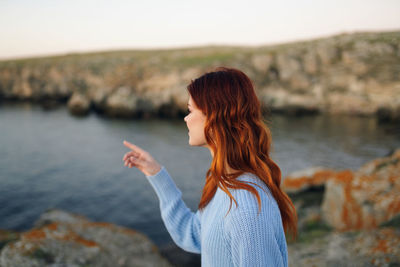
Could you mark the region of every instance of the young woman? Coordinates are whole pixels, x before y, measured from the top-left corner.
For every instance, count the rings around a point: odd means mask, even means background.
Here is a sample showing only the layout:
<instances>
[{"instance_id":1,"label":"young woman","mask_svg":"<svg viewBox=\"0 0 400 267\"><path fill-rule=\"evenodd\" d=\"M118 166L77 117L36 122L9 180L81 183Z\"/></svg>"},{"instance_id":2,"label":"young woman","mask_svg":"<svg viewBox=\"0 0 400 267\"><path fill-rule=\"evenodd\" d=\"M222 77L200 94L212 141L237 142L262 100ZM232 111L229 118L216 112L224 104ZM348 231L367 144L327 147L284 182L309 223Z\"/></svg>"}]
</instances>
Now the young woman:
<instances>
[{"instance_id":1,"label":"young woman","mask_svg":"<svg viewBox=\"0 0 400 267\"><path fill-rule=\"evenodd\" d=\"M176 186L165 167L159 164L150 154L134 144L124 141L125 146L132 150L123 156L125 166L137 168L144 173L155 191L160 201L161 214L166 227L175 243L188 252L201 253L202 266L288 266L288 258L285 231L295 237L297 229L297 217L295 209L290 199L280 188L281 176L280 168L270 159L271 133L262 120L260 104L251 81L242 71L230 68L218 68L214 71L207 73L191 82L187 87L189 94L188 109L189 113L184 119L187 125L190 145L208 147L213 158L211 165L207 172L201 199L196 214L190 211L181 198L181 192Z\"/></svg>"}]
</instances>

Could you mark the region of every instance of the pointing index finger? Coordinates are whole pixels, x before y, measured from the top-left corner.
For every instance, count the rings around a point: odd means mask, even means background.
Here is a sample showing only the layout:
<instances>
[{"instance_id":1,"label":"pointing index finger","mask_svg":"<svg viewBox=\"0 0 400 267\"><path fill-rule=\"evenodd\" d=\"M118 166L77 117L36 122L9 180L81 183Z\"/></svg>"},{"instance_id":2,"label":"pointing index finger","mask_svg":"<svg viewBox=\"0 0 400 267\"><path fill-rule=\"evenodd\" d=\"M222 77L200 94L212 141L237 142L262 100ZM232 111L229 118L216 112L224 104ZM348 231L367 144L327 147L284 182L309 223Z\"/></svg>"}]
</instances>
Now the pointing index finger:
<instances>
[{"instance_id":1,"label":"pointing index finger","mask_svg":"<svg viewBox=\"0 0 400 267\"><path fill-rule=\"evenodd\" d=\"M143 150L137 146L131 143L128 143L130 142L124 140L123 144L127 147L133 150L135 150L139 152L144 152L144 150Z\"/></svg>"}]
</instances>

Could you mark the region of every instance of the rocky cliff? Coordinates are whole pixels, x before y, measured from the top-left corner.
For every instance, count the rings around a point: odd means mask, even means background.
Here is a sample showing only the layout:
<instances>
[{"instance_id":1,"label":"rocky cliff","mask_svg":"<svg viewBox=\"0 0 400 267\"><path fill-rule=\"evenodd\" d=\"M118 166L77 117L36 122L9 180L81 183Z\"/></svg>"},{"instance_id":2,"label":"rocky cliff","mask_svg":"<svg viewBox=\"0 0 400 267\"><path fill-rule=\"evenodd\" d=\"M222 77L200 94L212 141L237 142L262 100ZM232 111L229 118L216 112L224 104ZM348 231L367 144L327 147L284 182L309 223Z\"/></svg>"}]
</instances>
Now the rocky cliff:
<instances>
[{"instance_id":1,"label":"rocky cliff","mask_svg":"<svg viewBox=\"0 0 400 267\"><path fill-rule=\"evenodd\" d=\"M63 55L51 57L0 61L0 100L26 100L47 103L53 101L68 102L69 109L75 114L86 114L91 110L115 116L179 116L186 112L187 91L186 87L190 80L218 66L228 66L242 69L255 83L256 89L264 107L270 110L296 114L324 112L363 115L378 115L383 119L400 119L400 32L381 32L379 33L366 33L344 34L322 39L271 46L255 47L203 47L168 50L143 50Z\"/></svg>"}]
</instances>

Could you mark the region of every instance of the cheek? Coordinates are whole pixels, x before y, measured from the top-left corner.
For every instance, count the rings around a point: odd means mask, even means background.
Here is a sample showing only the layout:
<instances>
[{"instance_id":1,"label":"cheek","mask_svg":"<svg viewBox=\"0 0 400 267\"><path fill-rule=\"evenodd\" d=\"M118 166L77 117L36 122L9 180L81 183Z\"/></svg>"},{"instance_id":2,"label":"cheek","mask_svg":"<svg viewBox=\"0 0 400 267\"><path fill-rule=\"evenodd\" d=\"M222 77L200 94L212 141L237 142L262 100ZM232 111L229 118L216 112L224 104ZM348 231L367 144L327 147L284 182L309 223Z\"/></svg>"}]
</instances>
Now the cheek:
<instances>
[{"instance_id":1,"label":"cheek","mask_svg":"<svg viewBox=\"0 0 400 267\"><path fill-rule=\"evenodd\" d=\"M192 129L193 130L197 131L203 127L203 123L201 118L198 116L194 115L189 118L188 118L187 122L188 128Z\"/></svg>"},{"instance_id":2,"label":"cheek","mask_svg":"<svg viewBox=\"0 0 400 267\"><path fill-rule=\"evenodd\" d=\"M193 117L189 119L188 122L188 126L191 130L195 130L197 126L196 118L194 117Z\"/></svg>"}]
</instances>

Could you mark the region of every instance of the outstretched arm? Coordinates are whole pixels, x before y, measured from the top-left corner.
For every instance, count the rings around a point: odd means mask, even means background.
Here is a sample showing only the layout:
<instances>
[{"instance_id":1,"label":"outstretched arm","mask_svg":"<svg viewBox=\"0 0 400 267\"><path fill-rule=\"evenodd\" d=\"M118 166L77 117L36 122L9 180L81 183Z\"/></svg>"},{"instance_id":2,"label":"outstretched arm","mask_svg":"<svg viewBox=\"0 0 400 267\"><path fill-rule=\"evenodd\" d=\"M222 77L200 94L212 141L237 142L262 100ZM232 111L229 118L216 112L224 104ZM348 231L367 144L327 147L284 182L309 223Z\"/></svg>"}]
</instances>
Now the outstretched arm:
<instances>
[{"instance_id":1,"label":"outstretched arm","mask_svg":"<svg viewBox=\"0 0 400 267\"><path fill-rule=\"evenodd\" d=\"M160 206L162 218L166 227L175 243L183 249L190 252L196 253L200 253L201 248L200 243L200 216L199 212L195 213L191 212L189 208L185 204L182 199L182 194L173 181L164 166L161 166L149 153L135 145L124 140L124 145L132 150L124 155L123 160L125 162L125 166L137 168L144 173L153 187L160 201Z\"/></svg>"},{"instance_id":2,"label":"outstretched arm","mask_svg":"<svg viewBox=\"0 0 400 267\"><path fill-rule=\"evenodd\" d=\"M200 230L201 232L200 215L199 211L193 213L185 204L182 199L182 193L176 186L166 169L163 166L157 175L150 176L146 176L158 195L160 202L160 207L162 218L167 229L175 243L184 250L195 253L200 253L201 247Z\"/></svg>"}]
</instances>

